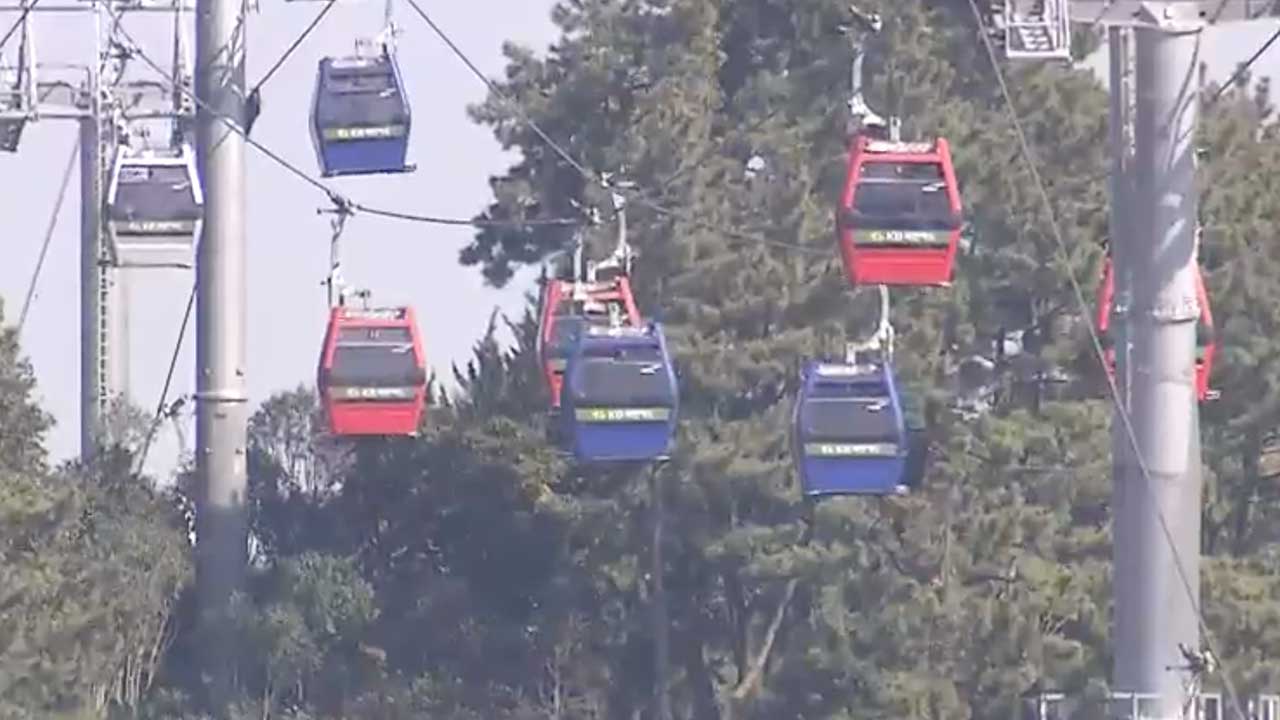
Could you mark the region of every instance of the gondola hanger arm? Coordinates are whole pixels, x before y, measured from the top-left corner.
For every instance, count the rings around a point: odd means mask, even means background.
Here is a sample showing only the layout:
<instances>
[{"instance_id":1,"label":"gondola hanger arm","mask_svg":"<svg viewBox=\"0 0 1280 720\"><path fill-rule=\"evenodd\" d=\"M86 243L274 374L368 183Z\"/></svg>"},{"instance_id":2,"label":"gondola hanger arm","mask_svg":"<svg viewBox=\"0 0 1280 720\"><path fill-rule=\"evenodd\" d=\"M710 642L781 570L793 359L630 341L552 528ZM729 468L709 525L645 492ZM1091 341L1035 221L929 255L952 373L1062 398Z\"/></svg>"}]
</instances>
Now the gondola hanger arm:
<instances>
[{"instance_id":1,"label":"gondola hanger arm","mask_svg":"<svg viewBox=\"0 0 1280 720\"><path fill-rule=\"evenodd\" d=\"M847 103L850 114L849 137L855 137L865 128L887 129L891 125L872 109L866 101L863 92L863 65L866 52L865 46L867 37L878 35L883 27L883 20L879 13L862 11L855 5L850 5L849 9L858 27L843 24L839 29L849 37L853 54L851 65L851 95Z\"/></svg>"},{"instance_id":2,"label":"gondola hanger arm","mask_svg":"<svg viewBox=\"0 0 1280 720\"><path fill-rule=\"evenodd\" d=\"M612 206L618 225L617 243L614 251L610 257L598 264L597 268L617 268L625 275L630 275L636 254L628 242L626 213L627 201L625 191L633 190L638 186L633 180L615 180L616 173L601 173L601 187L609 192ZM591 216L593 224L601 224L599 210L592 207Z\"/></svg>"},{"instance_id":3,"label":"gondola hanger arm","mask_svg":"<svg viewBox=\"0 0 1280 720\"><path fill-rule=\"evenodd\" d=\"M345 306L351 290L342 278L340 243L347 219L354 214L352 204L345 198L331 191L329 196L334 207L317 209L317 214L331 214L330 268L329 275L321 284L328 288L329 302L330 307Z\"/></svg>"},{"instance_id":4,"label":"gondola hanger arm","mask_svg":"<svg viewBox=\"0 0 1280 720\"><path fill-rule=\"evenodd\" d=\"M879 285L880 306L879 317L876 329L871 336L863 340L846 343L846 363L851 364L857 364L860 355L866 353L878 353L884 362L892 362L894 347L895 331L891 323L890 314L890 299L889 290L886 285Z\"/></svg>"}]
</instances>

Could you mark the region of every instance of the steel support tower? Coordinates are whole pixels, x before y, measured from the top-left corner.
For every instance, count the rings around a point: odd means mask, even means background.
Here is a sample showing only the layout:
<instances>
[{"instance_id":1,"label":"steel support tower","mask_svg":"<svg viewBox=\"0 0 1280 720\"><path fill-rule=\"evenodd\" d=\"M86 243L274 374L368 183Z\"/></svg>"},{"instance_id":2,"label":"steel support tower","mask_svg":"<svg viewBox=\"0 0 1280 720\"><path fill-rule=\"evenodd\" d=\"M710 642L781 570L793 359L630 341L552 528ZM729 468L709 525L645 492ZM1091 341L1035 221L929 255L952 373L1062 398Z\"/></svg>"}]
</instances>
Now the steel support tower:
<instances>
[{"instance_id":1,"label":"steel support tower","mask_svg":"<svg viewBox=\"0 0 1280 720\"><path fill-rule=\"evenodd\" d=\"M232 693L234 648L230 613L233 594L242 587L247 558L246 455L248 410L245 380L246 334L245 141L237 126L242 126L245 97L245 21L243 0L198 0L196 15L196 94L199 99L196 122L197 157L205 193L205 219L197 260L197 466L200 490L197 502L197 585L206 648L206 676L211 678L210 699L214 712L221 714Z\"/></svg>"},{"instance_id":2,"label":"steel support tower","mask_svg":"<svg viewBox=\"0 0 1280 720\"><path fill-rule=\"evenodd\" d=\"M1200 88L1201 32L1209 24L1274 17L1274 3L1258 0L1005 0L999 17L1009 57L1041 60L1070 59L1069 39L1060 30L1066 21L1107 27L1109 40L1112 156L1110 239L1116 282L1112 327L1116 332L1118 401L1113 424L1113 694L1130 699L1128 714L1172 719L1194 717L1199 683L1183 651L1200 652L1200 534L1202 487L1198 408L1194 380L1196 329L1199 311L1196 289L1198 206L1195 153Z\"/></svg>"},{"instance_id":3,"label":"steel support tower","mask_svg":"<svg viewBox=\"0 0 1280 720\"><path fill-rule=\"evenodd\" d=\"M1197 403L1194 380L1196 323L1199 315L1195 281L1198 196L1195 184L1195 150L1199 93L1200 27L1196 24L1134 28L1135 84L1134 151L1131 193L1112 202L1129 233L1114 240L1125 257L1128 303L1123 319L1126 350L1119 373L1133 428L1118 428L1120 463L1113 490L1114 690L1157 694L1160 717L1180 717L1194 678L1173 669L1188 664L1178 646L1200 651L1199 596L1201 473ZM1135 439L1137 455L1129 451Z\"/></svg>"}]
</instances>

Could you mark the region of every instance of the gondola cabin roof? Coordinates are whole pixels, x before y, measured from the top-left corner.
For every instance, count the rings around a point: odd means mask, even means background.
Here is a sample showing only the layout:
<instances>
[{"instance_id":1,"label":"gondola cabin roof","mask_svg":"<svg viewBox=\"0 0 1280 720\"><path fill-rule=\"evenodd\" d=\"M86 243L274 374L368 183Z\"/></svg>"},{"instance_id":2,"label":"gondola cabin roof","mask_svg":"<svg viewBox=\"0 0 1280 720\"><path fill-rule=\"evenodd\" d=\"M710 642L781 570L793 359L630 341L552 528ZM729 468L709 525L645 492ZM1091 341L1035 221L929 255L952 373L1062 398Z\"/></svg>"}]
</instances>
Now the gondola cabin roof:
<instances>
[{"instance_id":1,"label":"gondola cabin roof","mask_svg":"<svg viewBox=\"0 0 1280 720\"><path fill-rule=\"evenodd\" d=\"M126 267L166 267L189 268L194 266L196 244L202 228L204 215L204 198L192 150L185 145L175 150L136 152L124 146L118 148L113 164L107 193L106 224L116 265Z\"/></svg>"},{"instance_id":2,"label":"gondola cabin roof","mask_svg":"<svg viewBox=\"0 0 1280 720\"><path fill-rule=\"evenodd\" d=\"M1201 268L1197 264L1194 269L1194 278L1200 314L1196 334L1196 356L1194 372L1194 385L1197 399L1202 402L1216 398L1219 394L1209 386L1217 348L1211 304ZM1109 255L1104 259L1103 276L1098 288L1097 301L1096 326L1104 350L1104 369L1114 380L1117 366L1116 350L1111 332L1111 316L1114 306L1116 290L1115 268Z\"/></svg>"},{"instance_id":3,"label":"gondola cabin roof","mask_svg":"<svg viewBox=\"0 0 1280 720\"><path fill-rule=\"evenodd\" d=\"M673 443L678 414L678 383L661 326L653 324L645 327L585 327L574 347L566 370L563 397L564 407L559 419L562 425L562 435L578 462L644 462L668 458Z\"/></svg>"},{"instance_id":4,"label":"gondola cabin roof","mask_svg":"<svg viewBox=\"0 0 1280 720\"><path fill-rule=\"evenodd\" d=\"M416 435L426 402L426 373L425 358L414 312L410 307L366 309L339 306L332 309L319 365L318 382L330 430L334 435Z\"/></svg>"},{"instance_id":5,"label":"gondola cabin roof","mask_svg":"<svg viewBox=\"0 0 1280 720\"><path fill-rule=\"evenodd\" d=\"M893 495L905 493L909 484L908 472L909 438L892 368L882 363L846 364L814 362L806 366L793 414L793 452L804 493L811 497L847 495Z\"/></svg>"},{"instance_id":6,"label":"gondola cabin roof","mask_svg":"<svg viewBox=\"0 0 1280 720\"><path fill-rule=\"evenodd\" d=\"M880 284L889 285L944 286L951 282L962 225L961 199L947 141L940 138L932 142L898 142L858 136L851 149L837 219L839 243L848 279L854 285Z\"/></svg>"},{"instance_id":7,"label":"gondola cabin roof","mask_svg":"<svg viewBox=\"0 0 1280 720\"><path fill-rule=\"evenodd\" d=\"M415 169L406 162L411 128L411 110L397 62L385 48L381 54L370 56L326 57L319 62L312 106L311 132L323 176L359 175L407 172Z\"/></svg>"},{"instance_id":8,"label":"gondola cabin roof","mask_svg":"<svg viewBox=\"0 0 1280 720\"><path fill-rule=\"evenodd\" d=\"M539 330L535 348L541 361L553 409L560 406L560 391L569 356L581 327L610 324L612 307L626 325L639 328L643 321L632 293L629 276L619 275L608 280L589 283L550 278L545 284L542 295Z\"/></svg>"}]
</instances>

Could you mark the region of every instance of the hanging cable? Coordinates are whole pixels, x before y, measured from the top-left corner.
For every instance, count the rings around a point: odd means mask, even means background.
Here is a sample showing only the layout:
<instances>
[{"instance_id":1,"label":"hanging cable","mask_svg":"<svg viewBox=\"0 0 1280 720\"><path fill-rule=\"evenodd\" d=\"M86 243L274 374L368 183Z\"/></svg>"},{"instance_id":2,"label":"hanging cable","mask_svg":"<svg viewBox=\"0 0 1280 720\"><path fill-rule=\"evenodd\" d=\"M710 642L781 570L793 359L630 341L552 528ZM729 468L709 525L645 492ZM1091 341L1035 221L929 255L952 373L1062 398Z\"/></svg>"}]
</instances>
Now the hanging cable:
<instances>
[{"instance_id":1,"label":"hanging cable","mask_svg":"<svg viewBox=\"0 0 1280 720\"><path fill-rule=\"evenodd\" d=\"M329 0L326 4L311 22L268 70L264 75L252 88L246 96L244 130L246 137L251 133L253 126L261 111L261 89L265 84L284 63L318 25L335 4L337 0Z\"/></svg>"},{"instance_id":2,"label":"hanging cable","mask_svg":"<svg viewBox=\"0 0 1280 720\"><path fill-rule=\"evenodd\" d=\"M71 175L79 150L79 145L78 141L72 144L72 150L63 174L60 186L44 237L36 265L33 271L20 313L17 325L17 334L21 335L36 289L50 243L57 225L57 221L68 189Z\"/></svg>"},{"instance_id":3,"label":"hanging cable","mask_svg":"<svg viewBox=\"0 0 1280 720\"><path fill-rule=\"evenodd\" d=\"M1011 123L1020 146L1020 155L1035 185L1049 223L1051 233L1058 247L1061 261L1069 265L1070 252L1053 208L1052 201L1041 176L993 44L986 32L980 32ZM1213 655L1221 657L1214 645L1212 634L1197 598L1197 588L1189 577L1162 508L1152 502L1151 509L1155 514L1172 557L1176 572L1198 621L1206 646ZM1146 489L1150 492L1155 483L1145 459L1142 455L1132 420L1121 398L1115 377L1108 374L1108 390L1134 456ZM1105 365L1106 357L1091 310L1075 273L1068 270L1067 276L1089 333L1095 356ZM1246 718L1238 695L1228 674L1223 672L1224 686L1239 720ZM975 0L968 1L979 28L984 28L982 16Z\"/></svg>"},{"instance_id":4,"label":"hanging cable","mask_svg":"<svg viewBox=\"0 0 1280 720\"><path fill-rule=\"evenodd\" d=\"M193 282L167 371L154 416L150 425L139 455L136 473L141 474L145 467L145 463L156 432L166 416L170 414L166 410L167 395L170 389L196 299L198 284Z\"/></svg>"},{"instance_id":5,"label":"hanging cable","mask_svg":"<svg viewBox=\"0 0 1280 720\"><path fill-rule=\"evenodd\" d=\"M1265 43L1244 63L1238 67L1235 71L1217 90L1207 101L1209 105L1216 103L1218 99L1228 91L1276 41L1280 39L1280 29L1277 29Z\"/></svg>"},{"instance_id":6,"label":"hanging cable","mask_svg":"<svg viewBox=\"0 0 1280 720\"><path fill-rule=\"evenodd\" d=\"M602 179L582 165L533 121L525 110L482 72L474 63L432 19L420 6L416 0L407 0L408 4L417 14L484 85L496 96L512 108L520 115L520 119L569 165L594 184L600 184Z\"/></svg>"},{"instance_id":7,"label":"hanging cable","mask_svg":"<svg viewBox=\"0 0 1280 720\"><path fill-rule=\"evenodd\" d=\"M358 203L350 203L350 209L367 214L395 219L443 225L483 227L561 226L571 226L581 224L581 220L570 218L537 218L517 221L464 219L446 218L421 215L371 207Z\"/></svg>"},{"instance_id":8,"label":"hanging cable","mask_svg":"<svg viewBox=\"0 0 1280 720\"><path fill-rule=\"evenodd\" d=\"M173 77L146 53L138 42L121 26L118 31L133 45L133 56L140 58L172 88L176 87L190 98L200 109L210 113L250 145L292 174L314 188L318 189L331 199L338 199L360 212L403 220L429 224L483 227L523 227L533 225L573 225L581 221L570 218L556 218L521 220L457 219L382 209L352 201L313 177L249 135L234 119L212 108L192 91L180 85L175 85Z\"/></svg>"},{"instance_id":9,"label":"hanging cable","mask_svg":"<svg viewBox=\"0 0 1280 720\"><path fill-rule=\"evenodd\" d=\"M488 88L491 93L515 111L521 121L535 133L559 157L592 184L609 186L604 178L586 168L539 126L522 106L486 76L469 57L422 8L416 0L406 0L415 12L483 84ZM732 239L754 243L760 243L800 252L829 256L829 250L769 238L745 233L722 227L661 205L647 197L644 193L634 188L624 190L618 189L633 196L631 201L639 204L657 214L687 223Z\"/></svg>"},{"instance_id":10,"label":"hanging cable","mask_svg":"<svg viewBox=\"0 0 1280 720\"><path fill-rule=\"evenodd\" d=\"M259 81L253 85L251 92L258 92L266 83L284 64L288 59L300 46L334 6L338 0L329 0L308 25L267 71Z\"/></svg>"},{"instance_id":11,"label":"hanging cable","mask_svg":"<svg viewBox=\"0 0 1280 720\"><path fill-rule=\"evenodd\" d=\"M34 0L24 8L21 14L13 24L0 39L0 50L3 50L4 46L19 28L36 6L42 0Z\"/></svg>"}]
</instances>

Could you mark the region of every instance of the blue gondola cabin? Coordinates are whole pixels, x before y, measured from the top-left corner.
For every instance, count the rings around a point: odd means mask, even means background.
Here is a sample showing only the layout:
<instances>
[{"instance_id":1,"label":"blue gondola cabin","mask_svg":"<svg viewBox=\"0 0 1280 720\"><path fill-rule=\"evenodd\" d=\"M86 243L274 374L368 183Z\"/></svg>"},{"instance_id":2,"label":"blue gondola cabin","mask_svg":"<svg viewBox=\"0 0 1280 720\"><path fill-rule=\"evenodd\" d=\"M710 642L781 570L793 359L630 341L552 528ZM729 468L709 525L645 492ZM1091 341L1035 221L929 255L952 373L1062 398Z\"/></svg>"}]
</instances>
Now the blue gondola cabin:
<instances>
[{"instance_id":1,"label":"blue gondola cabin","mask_svg":"<svg viewBox=\"0 0 1280 720\"><path fill-rule=\"evenodd\" d=\"M793 417L793 449L804 493L811 497L847 495L893 495L907 493L911 483L909 461L913 444L905 423L902 405L891 367L878 363L852 365L812 362L805 369Z\"/></svg>"},{"instance_id":2,"label":"blue gondola cabin","mask_svg":"<svg viewBox=\"0 0 1280 720\"><path fill-rule=\"evenodd\" d=\"M363 309L340 306L332 309L318 371L318 384L330 433L341 436L403 436L416 434L423 414L426 401L426 370L423 349L413 310L407 307L375 309Z\"/></svg>"},{"instance_id":3,"label":"blue gondola cabin","mask_svg":"<svg viewBox=\"0 0 1280 720\"><path fill-rule=\"evenodd\" d=\"M944 286L950 284L962 227L961 199L947 141L941 138L931 143L897 142L858 136L851 151L837 219L838 240L847 276L852 285Z\"/></svg>"},{"instance_id":4,"label":"blue gondola cabin","mask_svg":"<svg viewBox=\"0 0 1280 720\"><path fill-rule=\"evenodd\" d=\"M406 162L411 126L411 113L400 72L394 58L384 49L382 54L371 57L323 58L319 64L313 106L311 130L322 173L326 177L336 176L406 172L413 169Z\"/></svg>"},{"instance_id":5,"label":"blue gondola cabin","mask_svg":"<svg viewBox=\"0 0 1280 720\"><path fill-rule=\"evenodd\" d=\"M560 417L563 441L579 462L653 461L668 457L674 440L678 411L678 384L661 325L651 324L645 328L586 326L570 354L565 376Z\"/></svg>"}]
</instances>

